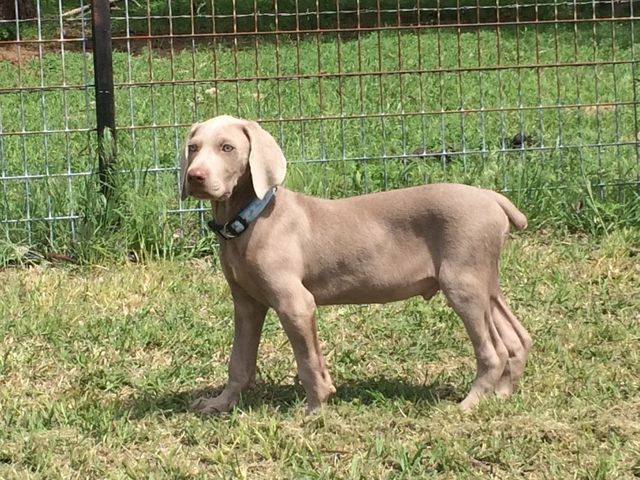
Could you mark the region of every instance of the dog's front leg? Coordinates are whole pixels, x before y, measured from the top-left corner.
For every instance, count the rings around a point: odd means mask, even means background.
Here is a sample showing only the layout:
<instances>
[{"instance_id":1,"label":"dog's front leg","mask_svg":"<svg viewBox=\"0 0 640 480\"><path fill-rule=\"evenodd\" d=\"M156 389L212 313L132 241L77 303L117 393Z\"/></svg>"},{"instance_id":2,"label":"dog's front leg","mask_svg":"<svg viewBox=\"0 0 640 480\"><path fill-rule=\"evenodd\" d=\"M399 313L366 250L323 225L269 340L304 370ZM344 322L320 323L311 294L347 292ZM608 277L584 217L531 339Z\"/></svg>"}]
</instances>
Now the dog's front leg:
<instances>
[{"instance_id":1,"label":"dog's front leg","mask_svg":"<svg viewBox=\"0 0 640 480\"><path fill-rule=\"evenodd\" d=\"M237 403L241 392L255 384L257 355L262 329L268 308L256 301L245 293L234 291L234 338L229 367L229 377L228 382L221 394L213 398L199 397L191 403L192 410L207 414L229 412Z\"/></svg>"},{"instance_id":2,"label":"dog's front leg","mask_svg":"<svg viewBox=\"0 0 640 480\"><path fill-rule=\"evenodd\" d=\"M299 376L306 393L308 405L307 415L323 407L326 403L329 396L336 391L331 379L321 352L317 332L315 315L316 311L316 305L313 295L301 284L297 284L293 291L282 292L279 296L280 300L275 309L280 319L286 334L292 346L296 360Z\"/></svg>"}]
</instances>

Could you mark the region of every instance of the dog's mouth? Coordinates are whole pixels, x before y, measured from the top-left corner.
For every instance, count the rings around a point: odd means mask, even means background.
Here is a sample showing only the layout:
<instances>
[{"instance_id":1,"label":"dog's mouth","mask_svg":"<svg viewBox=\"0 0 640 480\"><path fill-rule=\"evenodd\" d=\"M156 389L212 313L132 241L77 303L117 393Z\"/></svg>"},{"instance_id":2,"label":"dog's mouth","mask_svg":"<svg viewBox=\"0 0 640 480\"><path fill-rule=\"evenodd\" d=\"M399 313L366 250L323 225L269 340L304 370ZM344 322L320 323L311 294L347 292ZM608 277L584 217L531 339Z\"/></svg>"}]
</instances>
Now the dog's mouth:
<instances>
[{"instance_id":1,"label":"dog's mouth","mask_svg":"<svg viewBox=\"0 0 640 480\"><path fill-rule=\"evenodd\" d=\"M213 197L212 195L211 200L212 200L220 202L225 201L231 196L231 192L225 192L221 195Z\"/></svg>"},{"instance_id":2,"label":"dog's mouth","mask_svg":"<svg viewBox=\"0 0 640 480\"><path fill-rule=\"evenodd\" d=\"M213 192L209 191L210 192L202 192L204 199L205 199L217 202L221 202L225 201L230 198L232 192L227 190L218 190Z\"/></svg>"},{"instance_id":3,"label":"dog's mouth","mask_svg":"<svg viewBox=\"0 0 640 480\"><path fill-rule=\"evenodd\" d=\"M190 186L188 190L188 194L192 197L197 200L207 200L219 202L226 201L230 197L232 192L228 191L212 191L205 188L199 188Z\"/></svg>"}]
</instances>

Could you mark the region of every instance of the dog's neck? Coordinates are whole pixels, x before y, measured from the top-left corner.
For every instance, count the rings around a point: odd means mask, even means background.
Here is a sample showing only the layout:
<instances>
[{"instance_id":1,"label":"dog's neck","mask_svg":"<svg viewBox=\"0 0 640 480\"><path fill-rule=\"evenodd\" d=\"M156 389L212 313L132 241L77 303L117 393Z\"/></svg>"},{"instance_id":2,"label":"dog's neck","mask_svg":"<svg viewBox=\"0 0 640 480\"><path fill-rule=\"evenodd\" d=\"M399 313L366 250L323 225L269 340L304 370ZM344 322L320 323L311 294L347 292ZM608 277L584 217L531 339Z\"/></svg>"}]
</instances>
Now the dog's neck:
<instances>
[{"instance_id":1,"label":"dog's neck","mask_svg":"<svg viewBox=\"0 0 640 480\"><path fill-rule=\"evenodd\" d=\"M222 225L234 219L251 201L256 196L251 179L250 177L235 187L231 196L226 201L211 201L213 219L217 224Z\"/></svg>"}]
</instances>

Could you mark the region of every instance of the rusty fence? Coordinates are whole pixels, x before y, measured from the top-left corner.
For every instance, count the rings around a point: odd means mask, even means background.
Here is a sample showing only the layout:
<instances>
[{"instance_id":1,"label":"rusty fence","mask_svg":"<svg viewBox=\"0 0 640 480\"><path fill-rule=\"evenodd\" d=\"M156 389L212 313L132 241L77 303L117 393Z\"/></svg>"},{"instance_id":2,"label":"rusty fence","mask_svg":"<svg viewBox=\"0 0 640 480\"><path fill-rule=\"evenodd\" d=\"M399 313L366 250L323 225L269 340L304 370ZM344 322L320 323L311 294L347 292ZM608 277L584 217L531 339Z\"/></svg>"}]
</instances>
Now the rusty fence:
<instances>
[{"instance_id":1,"label":"rusty fence","mask_svg":"<svg viewBox=\"0 0 640 480\"><path fill-rule=\"evenodd\" d=\"M143 0L43 1L7 0L0 26L0 220L7 241L54 244L59 237L74 239L82 233L86 211L110 199L97 191L95 179L110 169L126 176L130 202L154 201L160 220L180 236L186 227L203 234L207 205L178 199L178 152L190 123L224 113L258 120L280 143L290 163L286 186L315 195L338 197L435 181L461 181L502 191L535 209L535 201L550 200L578 213L584 199L621 204L640 189L638 158L638 72L636 16L640 6L632 1L474 0L239 0L218 3L211 0Z\"/></svg>"}]
</instances>

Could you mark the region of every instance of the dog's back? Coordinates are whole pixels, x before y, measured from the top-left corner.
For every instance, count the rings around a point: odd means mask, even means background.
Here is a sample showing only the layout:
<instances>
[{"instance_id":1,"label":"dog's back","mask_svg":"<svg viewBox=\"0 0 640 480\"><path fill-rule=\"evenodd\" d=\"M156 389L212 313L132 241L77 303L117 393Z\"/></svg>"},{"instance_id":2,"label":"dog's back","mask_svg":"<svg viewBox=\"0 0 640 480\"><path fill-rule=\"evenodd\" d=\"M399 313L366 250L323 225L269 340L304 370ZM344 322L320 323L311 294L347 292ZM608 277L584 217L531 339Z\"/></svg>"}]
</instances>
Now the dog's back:
<instances>
[{"instance_id":1,"label":"dog's back","mask_svg":"<svg viewBox=\"0 0 640 480\"><path fill-rule=\"evenodd\" d=\"M295 230L283 235L293 237L291 242L282 238L293 258L300 259L303 265L302 279L318 304L373 303L384 303L421 295L429 299L438 289L438 275L443 261L465 264L472 270L490 272L490 266L498 257L511 221L517 228L526 225L526 219L506 197L490 191L460 184L433 184L328 201L284 190L279 194L288 197L282 204L287 208L300 209Z\"/></svg>"}]
</instances>

